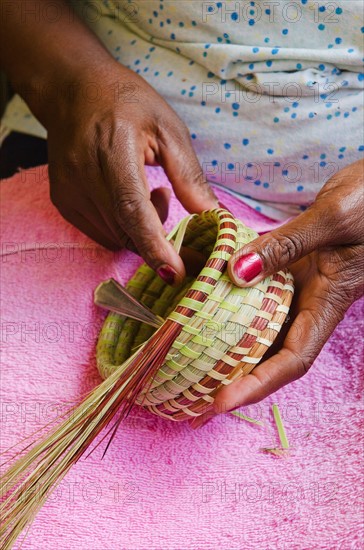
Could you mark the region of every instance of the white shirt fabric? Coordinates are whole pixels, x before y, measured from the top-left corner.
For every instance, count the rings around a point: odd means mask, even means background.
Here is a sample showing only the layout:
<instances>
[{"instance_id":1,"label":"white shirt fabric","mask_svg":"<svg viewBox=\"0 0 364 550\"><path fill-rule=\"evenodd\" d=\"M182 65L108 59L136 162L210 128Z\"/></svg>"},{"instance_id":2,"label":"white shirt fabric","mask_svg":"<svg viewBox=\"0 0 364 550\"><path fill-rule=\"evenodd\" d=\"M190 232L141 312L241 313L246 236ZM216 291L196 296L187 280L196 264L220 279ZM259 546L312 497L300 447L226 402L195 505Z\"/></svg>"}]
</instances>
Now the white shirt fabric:
<instances>
[{"instance_id":1,"label":"white shirt fabric","mask_svg":"<svg viewBox=\"0 0 364 550\"><path fill-rule=\"evenodd\" d=\"M146 79L170 104L189 128L193 145L208 180L229 189L255 208L276 219L284 219L305 209L331 175L362 157L364 149L363 122L363 39L364 35L363 2L359 0L314 1L310 0L240 1L210 2L193 1L139 0L128 1L74 0L72 4L83 19L101 39L114 58ZM2 123L9 129L46 137L46 131L31 114L23 101L16 95L8 106Z\"/></svg>"}]
</instances>

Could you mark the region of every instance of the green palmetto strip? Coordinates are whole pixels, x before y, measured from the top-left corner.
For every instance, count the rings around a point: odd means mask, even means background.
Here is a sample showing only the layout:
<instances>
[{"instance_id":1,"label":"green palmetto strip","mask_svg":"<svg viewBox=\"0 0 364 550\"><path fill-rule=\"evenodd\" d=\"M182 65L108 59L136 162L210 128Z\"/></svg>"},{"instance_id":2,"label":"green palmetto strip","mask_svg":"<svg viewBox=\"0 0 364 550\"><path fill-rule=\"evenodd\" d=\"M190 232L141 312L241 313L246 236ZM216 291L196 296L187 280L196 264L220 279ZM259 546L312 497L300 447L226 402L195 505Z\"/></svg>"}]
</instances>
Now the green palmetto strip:
<instances>
[{"instance_id":1,"label":"green palmetto strip","mask_svg":"<svg viewBox=\"0 0 364 550\"><path fill-rule=\"evenodd\" d=\"M191 214L180 221L177 225L170 233L167 237L167 240L172 240L174 237L174 241L173 245L177 253L179 253L181 248L182 244L188 225L191 220L195 215Z\"/></svg>"},{"instance_id":2,"label":"green palmetto strip","mask_svg":"<svg viewBox=\"0 0 364 550\"><path fill-rule=\"evenodd\" d=\"M264 424L260 421L252 418L241 413L237 411L233 411L229 414L231 414L240 418L250 423L252 423L260 426L264 426Z\"/></svg>"},{"instance_id":3,"label":"green palmetto strip","mask_svg":"<svg viewBox=\"0 0 364 550\"><path fill-rule=\"evenodd\" d=\"M278 433L279 436L282 449L289 449L289 445L287 437L283 423L281 417L278 405L274 404L272 408L275 422L277 427Z\"/></svg>"}]
</instances>

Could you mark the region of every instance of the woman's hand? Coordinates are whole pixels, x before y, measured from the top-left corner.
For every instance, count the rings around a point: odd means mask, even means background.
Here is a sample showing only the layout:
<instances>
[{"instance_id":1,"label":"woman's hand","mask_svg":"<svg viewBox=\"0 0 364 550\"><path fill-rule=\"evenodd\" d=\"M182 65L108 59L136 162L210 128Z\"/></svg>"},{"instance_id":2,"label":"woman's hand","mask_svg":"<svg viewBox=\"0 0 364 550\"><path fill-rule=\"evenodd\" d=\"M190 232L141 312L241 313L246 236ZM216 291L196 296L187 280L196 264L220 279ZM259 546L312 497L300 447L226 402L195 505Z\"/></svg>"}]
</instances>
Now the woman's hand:
<instances>
[{"instance_id":1,"label":"woman's hand","mask_svg":"<svg viewBox=\"0 0 364 550\"><path fill-rule=\"evenodd\" d=\"M352 303L363 294L364 248L363 162L359 161L338 172L321 190L312 206L294 220L246 245L230 259L228 269L230 277L238 286L249 287L281 269L289 266L295 278L295 294L283 344L277 353L272 354L249 374L222 388L216 396L213 409L198 417L191 424L195 429L207 422L213 415L258 402L285 385L303 376L309 369L325 343Z\"/></svg>"},{"instance_id":2,"label":"woman's hand","mask_svg":"<svg viewBox=\"0 0 364 550\"><path fill-rule=\"evenodd\" d=\"M48 131L49 170L52 200L64 217L93 239L112 250L126 246L137 249L149 265L167 282L172 284L180 282L185 273L184 264L165 237L161 221L167 217L169 192L164 188L150 193L144 170L144 164L163 166L178 198L188 211L197 212L218 206L217 201L205 180L192 146L187 128L177 115L149 84L135 73L117 63L96 36L75 14L66 0L54 0L51 5L58 17L48 17L48 0L13 0L8 2L0 21L0 30L4 43L11 46L0 49L0 63L15 89L25 100L34 114Z\"/></svg>"},{"instance_id":3,"label":"woman's hand","mask_svg":"<svg viewBox=\"0 0 364 550\"><path fill-rule=\"evenodd\" d=\"M93 239L110 249L126 247L137 250L147 263L169 283L179 282L185 275L183 262L166 239L162 224L168 214L168 189L158 189L151 195L145 173L144 165L162 165L178 198L188 211L196 212L217 206L217 201L205 180L191 144L188 130L176 114L151 86L135 73L112 61L107 67L100 68L98 74L86 72L82 77L72 99L65 102L63 109L47 117L49 160L49 171L52 200L64 217ZM94 82L94 94L100 97L94 101L85 101L85 90Z\"/></svg>"}]
</instances>

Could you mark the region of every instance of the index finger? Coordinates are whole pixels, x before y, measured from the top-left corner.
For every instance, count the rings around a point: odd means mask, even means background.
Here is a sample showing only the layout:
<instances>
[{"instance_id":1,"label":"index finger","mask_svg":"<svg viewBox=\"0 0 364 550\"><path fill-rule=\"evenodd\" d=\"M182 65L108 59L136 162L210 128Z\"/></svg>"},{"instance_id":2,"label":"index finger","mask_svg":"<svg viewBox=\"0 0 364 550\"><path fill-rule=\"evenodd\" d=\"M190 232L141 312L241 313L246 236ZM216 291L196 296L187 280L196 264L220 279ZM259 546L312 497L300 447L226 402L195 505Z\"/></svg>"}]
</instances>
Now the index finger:
<instances>
[{"instance_id":1,"label":"index finger","mask_svg":"<svg viewBox=\"0 0 364 550\"><path fill-rule=\"evenodd\" d=\"M129 146L113 155L102 163L104 176L111 186L113 214L122 231L128 235L143 258L156 272L169 267L175 275L175 283L181 282L185 275L184 264L169 241L165 237L165 232L157 212L151 200L151 195L145 173L144 164L144 154L142 150L137 144L129 143Z\"/></svg>"}]
</instances>

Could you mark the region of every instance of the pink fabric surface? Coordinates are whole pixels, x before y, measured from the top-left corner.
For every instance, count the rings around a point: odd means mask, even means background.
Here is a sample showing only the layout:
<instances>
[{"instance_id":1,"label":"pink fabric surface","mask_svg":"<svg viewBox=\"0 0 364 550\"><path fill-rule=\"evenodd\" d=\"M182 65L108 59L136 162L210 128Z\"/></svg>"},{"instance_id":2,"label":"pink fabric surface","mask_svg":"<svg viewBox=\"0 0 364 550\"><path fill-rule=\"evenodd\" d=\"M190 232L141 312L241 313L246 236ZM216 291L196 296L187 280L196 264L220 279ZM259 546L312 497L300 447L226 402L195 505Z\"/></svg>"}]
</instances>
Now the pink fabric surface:
<instances>
[{"instance_id":1,"label":"pink fabric surface","mask_svg":"<svg viewBox=\"0 0 364 550\"><path fill-rule=\"evenodd\" d=\"M231 415L219 417L202 429L193 432L187 423L171 423L136 407L119 430L105 458L101 460L102 448L75 465L38 515L23 546L24 550L67 549L71 550L214 549L362 549L362 473L361 398L363 374L361 339L362 303L356 303L349 311L306 377L284 388L260 404L245 408L244 413L264 421L264 428L249 424ZM114 277L125 283L141 261L129 252L111 253L97 246L61 218L49 199L47 174L45 167L27 171L1 183L1 220L2 254L1 262L2 344L1 397L2 424L1 441L3 451L48 422L100 381L95 364L95 344L105 313L93 305L93 289L104 279ZM279 403L291 448L289 457L281 460L262 453L259 448L279 445L271 414L271 404ZM226 193L218 191L221 201L248 224L262 231L272 226L270 221ZM184 215L176 199L172 198L168 229ZM168 184L159 169L147 169L152 187Z\"/></svg>"}]
</instances>

